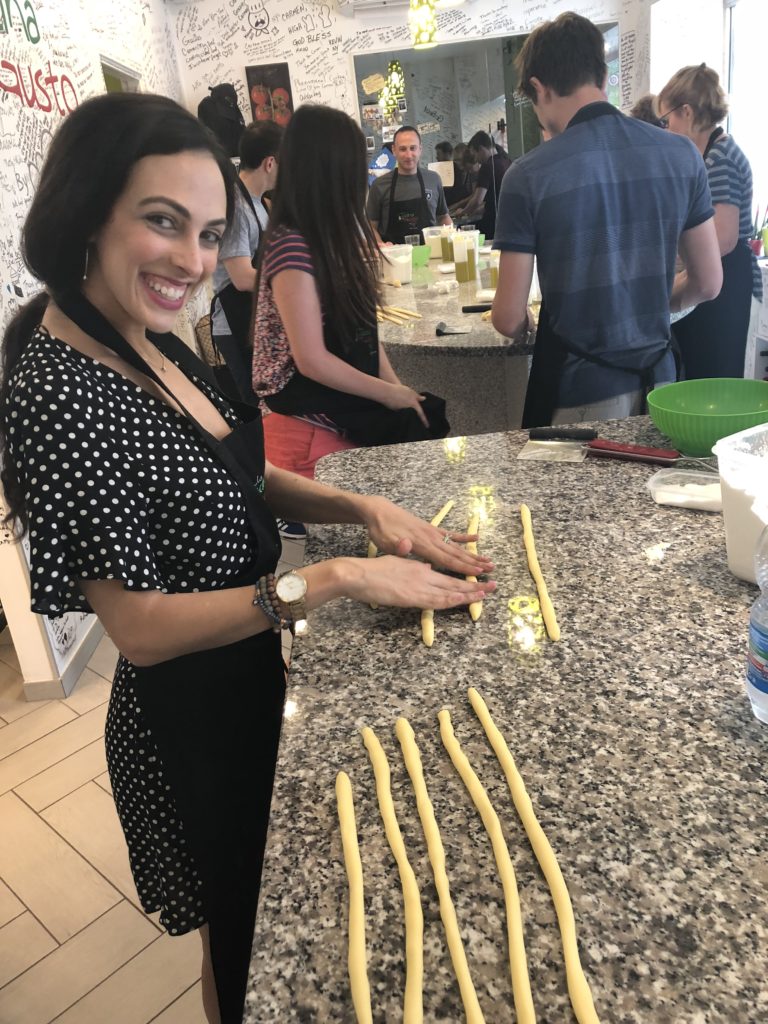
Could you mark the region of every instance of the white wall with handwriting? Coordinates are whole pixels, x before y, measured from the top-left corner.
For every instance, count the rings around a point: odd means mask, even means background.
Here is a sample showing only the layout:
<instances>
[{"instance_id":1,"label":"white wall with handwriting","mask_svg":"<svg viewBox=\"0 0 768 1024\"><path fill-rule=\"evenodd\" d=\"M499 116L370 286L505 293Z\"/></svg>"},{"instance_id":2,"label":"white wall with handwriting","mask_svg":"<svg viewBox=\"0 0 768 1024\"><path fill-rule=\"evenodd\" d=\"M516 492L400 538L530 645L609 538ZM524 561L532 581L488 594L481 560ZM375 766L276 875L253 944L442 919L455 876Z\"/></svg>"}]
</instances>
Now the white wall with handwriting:
<instances>
[{"instance_id":1,"label":"white wall with handwriting","mask_svg":"<svg viewBox=\"0 0 768 1024\"><path fill-rule=\"evenodd\" d=\"M410 34L402 7L393 12L349 16L340 12L331 0L168 0L167 8L177 46L185 103L193 111L210 87L225 81L235 84L244 116L251 119L245 79L245 66L288 62L294 106L304 102L328 103L359 117L352 54L389 53L410 47ZM627 69L622 91L622 105L628 106L648 88L650 15L651 0L476 0L471 4L438 12L439 37L446 42L501 37L529 32L537 23L572 9L599 23L618 22L622 36L622 53Z\"/></svg>"},{"instance_id":2,"label":"white wall with handwriting","mask_svg":"<svg viewBox=\"0 0 768 1024\"><path fill-rule=\"evenodd\" d=\"M39 177L40 169L52 135L64 116L88 96L105 91L100 58L105 57L126 67L140 78L140 88L183 99L175 47L163 0L112 0L107 8L100 0L29 0L23 4L0 3L0 224L0 323L4 323L24 298L39 288L22 263L19 243L21 227Z\"/></svg>"}]
</instances>

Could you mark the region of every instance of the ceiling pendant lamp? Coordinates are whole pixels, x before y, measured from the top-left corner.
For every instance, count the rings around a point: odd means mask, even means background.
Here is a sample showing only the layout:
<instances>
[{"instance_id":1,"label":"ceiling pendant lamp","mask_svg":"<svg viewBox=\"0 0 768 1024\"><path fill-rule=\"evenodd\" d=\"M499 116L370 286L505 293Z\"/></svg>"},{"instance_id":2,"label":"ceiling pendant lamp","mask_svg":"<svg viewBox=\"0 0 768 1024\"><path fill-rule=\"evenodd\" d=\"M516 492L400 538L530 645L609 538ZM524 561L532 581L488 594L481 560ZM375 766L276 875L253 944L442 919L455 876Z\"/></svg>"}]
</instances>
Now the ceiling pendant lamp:
<instances>
[{"instance_id":1,"label":"ceiling pendant lamp","mask_svg":"<svg viewBox=\"0 0 768 1024\"><path fill-rule=\"evenodd\" d=\"M378 103L384 115L392 115L398 108L398 100L405 98L405 83L403 70L399 60L391 60L388 65L387 78L384 86L378 95Z\"/></svg>"},{"instance_id":2,"label":"ceiling pendant lamp","mask_svg":"<svg viewBox=\"0 0 768 1024\"><path fill-rule=\"evenodd\" d=\"M424 49L433 47L437 45L436 35L437 31L437 16L433 0L410 0L410 8L408 18L411 30L414 49Z\"/></svg>"}]
</instances>

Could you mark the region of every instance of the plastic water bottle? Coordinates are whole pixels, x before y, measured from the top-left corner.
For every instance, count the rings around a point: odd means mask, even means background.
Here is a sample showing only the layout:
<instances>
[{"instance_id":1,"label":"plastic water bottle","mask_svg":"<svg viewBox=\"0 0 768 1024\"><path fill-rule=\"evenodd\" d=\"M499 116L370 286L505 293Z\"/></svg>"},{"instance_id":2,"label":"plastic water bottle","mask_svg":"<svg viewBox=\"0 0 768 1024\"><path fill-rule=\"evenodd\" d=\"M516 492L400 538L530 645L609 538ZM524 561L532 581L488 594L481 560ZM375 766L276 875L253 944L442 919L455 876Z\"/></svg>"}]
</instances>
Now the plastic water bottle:
<instances>
[{"instance_id":1,"label":"plastic water bottle","mask_svg":"<svg viewBox=\"0 0 768 1024\"><path fill-rule=\"evenodd\" d=\"M749 629L749 645L746 684L754 715L762 722L768 724L768 527L762 532L756 548L755 557L756 580L761 592L751 609Z\"/></svg>"}]
</instances>

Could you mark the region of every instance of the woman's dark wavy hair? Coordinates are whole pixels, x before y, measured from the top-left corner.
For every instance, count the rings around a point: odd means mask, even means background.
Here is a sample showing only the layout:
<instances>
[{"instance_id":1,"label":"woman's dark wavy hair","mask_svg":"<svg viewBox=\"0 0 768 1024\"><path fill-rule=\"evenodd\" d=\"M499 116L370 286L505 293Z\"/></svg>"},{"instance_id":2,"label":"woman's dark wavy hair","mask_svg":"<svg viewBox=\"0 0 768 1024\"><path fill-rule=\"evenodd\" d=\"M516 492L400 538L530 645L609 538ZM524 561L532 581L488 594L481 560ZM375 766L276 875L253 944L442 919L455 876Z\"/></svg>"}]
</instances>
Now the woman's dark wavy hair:
<instances>
[{"instance_id":1,"label":"woman's dark wavy hair","mask_svg":"<svg viewBox=\"0 0 768 1024\"><path fill-rule=\"evenodd\" d=\"M218 163L225 183L228 221L232 213L234 197L234 168L211 132L199 120L170 99L152 94L114 94L101 95L84 102L63 121L51 143L41 173L39 183L22 230L21 250L26 267L46 288L18 311L8 325L3 338L0 371L0 478L8 511L4 522L17 521L24 531L28 523L23 489L8 453L8 402L11 373L47 306L50 297L80 287L88 242L110 218L111 211L126 185L134 165L144 157L194 151L208 151Z\"/></svg>"},{"instance_id":2,"label":"woman's dark wavy hair","mask_svg":"<svg viewBox=\"0 0 768 1024\"><path fill-rule=\"evenodd\" d=\"M362 324L375 325L380 258L374 235L365 214L368 182L367 155L364 135L356 123L344 112L324 105L306 104L296 109L285 131L279 157L278 174L268 239L283 227L298 231L304 238L312 254L322 309L341 331L352 332Z\"/></svg>"}]
</instances>

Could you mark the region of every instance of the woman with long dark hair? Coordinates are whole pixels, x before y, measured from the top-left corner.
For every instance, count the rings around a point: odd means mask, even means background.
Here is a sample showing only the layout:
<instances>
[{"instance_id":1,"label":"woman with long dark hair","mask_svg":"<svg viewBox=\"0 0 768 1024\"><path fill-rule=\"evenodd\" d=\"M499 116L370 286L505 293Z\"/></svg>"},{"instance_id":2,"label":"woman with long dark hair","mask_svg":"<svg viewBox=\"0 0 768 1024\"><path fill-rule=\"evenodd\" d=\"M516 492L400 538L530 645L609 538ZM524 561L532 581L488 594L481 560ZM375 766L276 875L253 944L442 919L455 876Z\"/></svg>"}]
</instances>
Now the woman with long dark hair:
<instances>
[{"instance_id":1,"label":"woman with long dark hair","mask_svg":"<svg viewBox=\"0 0 768 1024\"><path fill-rule=\"evenodd\" d=\"M421 395L399 381L378 339L376 313L380 256L365 211L368 175L364 135L348 114L322 105L304 105L296 110L284 135L280 156L276 194L262 260L254 320L253 388L270 410L288 416L301 417L343 433L355 444L372 445L441 437L449 432L442 399ZM274 423L265 417L268 452Z\"/></svg>"},{"instance_id":2,"label":"woman with long dark hair","mask_svg":"<svg viewBox=\"0 0 768 1024\"><path fill-rule=\"evenodd\" d=\"M723 283L718 298L702 303L673 325L672 331L682 359L684 378L691 379L713 377L743 377L752 296L759 300L762 295L762 283L756 259L748 244L752 219L752 172L745 154L721 125L728 113L727 101L716 72L702 64L683 68L676 72L658 95L657 104L660 126L690 139L702 155L706 168L715 212L714 221L722 261Z\"/></svg>"},{"instance_id":3,"label":"woman with long dark hair","mask_svg":"<svg viewBox=\"0 0 768 1024\"><path fill-rule=\"evenodd\" d=\"M168 99L142 94L113 94L89 100L65 119L52 142L22 234L23 256L46 290L20 310L4 334L0 391L0 460L8 518L30 534L32 611L53 616L70 610L95 611L120 651L105 730L109 772L140 901L174 935L200 928L204 951L203 994L209 1021L241 1021L285 687L278 630L303 624L307 610L341 595L382 604L442 608L480 599L494 585L464 583L407 558L335 559L274 578L280 548L274 514L315 521L362 523L380 549L402 556L411 552L460 573L483 573L489 564L444 541L444 534L380 498L365 498L321 486L265 464L260 415L221 396L209 372L171 332L181 307L212 272L232 204L231 166L200 121Z\"/></svg>"}]
</instances>

